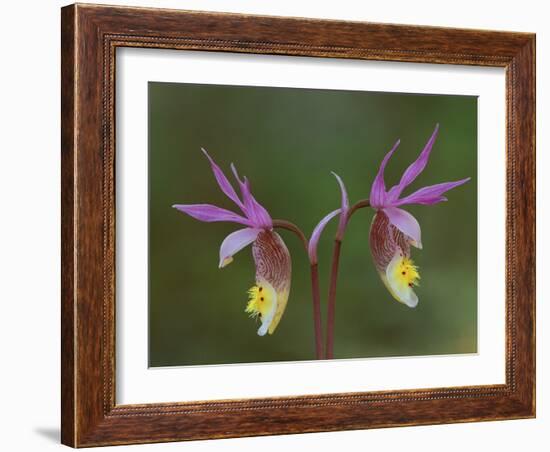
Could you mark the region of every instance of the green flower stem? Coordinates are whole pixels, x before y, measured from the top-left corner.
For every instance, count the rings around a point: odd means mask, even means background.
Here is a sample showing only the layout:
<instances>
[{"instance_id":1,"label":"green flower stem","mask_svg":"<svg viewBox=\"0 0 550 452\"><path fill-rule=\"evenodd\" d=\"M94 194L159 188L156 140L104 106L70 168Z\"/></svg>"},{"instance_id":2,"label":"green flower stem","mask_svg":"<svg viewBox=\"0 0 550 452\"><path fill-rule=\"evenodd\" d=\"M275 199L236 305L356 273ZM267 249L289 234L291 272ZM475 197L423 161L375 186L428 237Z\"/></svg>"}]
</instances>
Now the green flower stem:
<instances>
[{"instance_id":1,"label":"green flower stem","mask_svg":"<svg viewBox=\"0 0 550 452\"><path fill-rule=\"evenodd\" d=\"M335 315L336 293L337 281L340 258L341 247L345 229L345 228L336 235L334 243L329 290L328 299L327 324L326 359L334 359L334 337ZM370 206L369 200L361 200L350 207L347 214L346 226L353 214L359 209Z\"/></svg>"},{"instance_id":2,"label":"green flower stem","mask_svg":"<svg viewBox=\"0 0 550 452\"><path fill-rule=\"evenodd\" d=\"M313 311L316 355L316 359L323 359L323 339L322 324L320 302L320 295L318 269L317 263L310 263L312 291ZM306 237L299 227L292 223L285 220L273 220L273 227L278 228L285 229L290 231L297 235L302 242L307 254L308 250L308 241Z\"/></svg>"}]
</instances>

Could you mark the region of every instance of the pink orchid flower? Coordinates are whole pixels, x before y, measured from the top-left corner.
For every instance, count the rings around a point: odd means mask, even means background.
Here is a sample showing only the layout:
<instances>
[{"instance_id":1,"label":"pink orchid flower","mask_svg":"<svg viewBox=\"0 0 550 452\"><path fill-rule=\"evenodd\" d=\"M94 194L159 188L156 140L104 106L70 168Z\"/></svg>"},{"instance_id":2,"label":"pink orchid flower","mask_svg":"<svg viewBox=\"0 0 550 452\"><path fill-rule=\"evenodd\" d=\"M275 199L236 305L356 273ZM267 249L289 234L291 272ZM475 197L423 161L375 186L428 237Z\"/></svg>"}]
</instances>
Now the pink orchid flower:
<instances>
[{"instance_id":1,"label":"pink orchid flower","mask_svg":"<svg viewBox=\"0 0 550 452\"><path fill-rule=\"evenodd\" d=\"M422 249L421 230L418 221L408 212L400 207L410 204L433 205L447 200L442 194L467 182L470 178L424 187L405 197L401 197L403 190L414 181L426 166L439 129L438 124L431 137L417 159L404 172L399 183L386 191L384 179L384 171L387 163L399 144L399 139L383 160L372 186L369 200L372 207L377 211L372 222L370 232L370 243L371 253L376 267L382 280L389 291L396 300L412 308L418 304L418 298L413 289L420 279L419 273L410 256L410 245Z\"/></svg>"},{"instance_id":2,"label":"pink orchid flower","mask_svg":"<svg viewBox=\"0 0 550 452\"><path fill-rule=\"evenodd\" d=\"M231 169L240 188L241 199L223 172L205 150L201 150L209 160L216 180L223 193L237 205L242 212L242 215L210 204L173 205L176 209L198 220L205 222L232 222L246 226L230 234L223 241L220 248L219 267L222 268L231 263L235 254L248 245L252 243L252 253L256 269L256 284L248 291L249 299L245 311L253 317L257 317L262 321L257 335L272 334L278 325L286 307L290 290L291 274L291 261L290 254L283 240L273 229L272 218L264 207L257 202L251 192L250 184L246 177L241 180L234 165L231 163Z\"/></svg>"}]
</instances>

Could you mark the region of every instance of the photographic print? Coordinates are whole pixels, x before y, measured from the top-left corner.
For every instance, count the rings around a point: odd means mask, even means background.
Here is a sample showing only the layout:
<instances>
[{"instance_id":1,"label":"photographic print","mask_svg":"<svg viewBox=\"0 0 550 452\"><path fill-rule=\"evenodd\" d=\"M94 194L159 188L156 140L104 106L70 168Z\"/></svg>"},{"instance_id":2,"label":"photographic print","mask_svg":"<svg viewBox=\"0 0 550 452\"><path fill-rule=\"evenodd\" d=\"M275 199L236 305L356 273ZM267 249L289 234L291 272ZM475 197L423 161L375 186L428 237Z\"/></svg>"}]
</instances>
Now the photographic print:
<instances>
[{"instance_id":1,"label":"photographic print","mask_svg":"<svg viewBox=\"0 0 550 452\"><path fill-rule=\"evenodd\" d=\"M282 362L324 359L356 359L477 353L477 97L471 96L149 82L149 367Z\"/></svg>"}]
</instances>

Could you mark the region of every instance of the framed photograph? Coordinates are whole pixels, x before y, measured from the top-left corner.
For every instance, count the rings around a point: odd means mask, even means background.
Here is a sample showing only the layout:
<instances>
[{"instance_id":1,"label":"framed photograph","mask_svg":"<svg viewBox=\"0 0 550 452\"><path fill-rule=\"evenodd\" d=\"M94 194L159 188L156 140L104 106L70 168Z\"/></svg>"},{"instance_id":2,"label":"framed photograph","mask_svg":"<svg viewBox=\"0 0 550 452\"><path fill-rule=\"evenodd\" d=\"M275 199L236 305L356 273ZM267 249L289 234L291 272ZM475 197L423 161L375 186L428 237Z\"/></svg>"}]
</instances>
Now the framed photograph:
<instances>
[{"instance_id":1,"label":"framed photograph","mask_svg":"<svg viewBox=\"0 0 550 452\"><path fill-rule=\"evenodd\" d=\"M75 4L62 8L62 443L78 447L524 418L535 417L535 38L534 34Z\"/></svg>"}]
</instances>

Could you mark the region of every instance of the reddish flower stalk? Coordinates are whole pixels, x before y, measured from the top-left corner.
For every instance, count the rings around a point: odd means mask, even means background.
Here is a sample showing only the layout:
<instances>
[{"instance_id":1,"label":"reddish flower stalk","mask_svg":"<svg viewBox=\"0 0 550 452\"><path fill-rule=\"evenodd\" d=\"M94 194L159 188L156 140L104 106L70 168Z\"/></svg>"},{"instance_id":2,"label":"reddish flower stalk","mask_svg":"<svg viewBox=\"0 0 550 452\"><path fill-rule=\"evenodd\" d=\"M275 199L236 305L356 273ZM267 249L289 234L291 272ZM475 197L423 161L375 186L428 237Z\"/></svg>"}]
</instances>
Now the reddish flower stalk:
<instances>
[{"instance_id":1,"label":"reddish flower stalk","mask_svg":"<svg viewBox=\"0 0 550 452\"><path fill-rule=\"evenodd\" d=\"M318 264L316 263L310 265L311 274L312 296L313 303L314 323L316 354L316 359L324 359L323 348L323 339L322 322L320 302L320 290L319 285Z\"/></svg>"},{"instance_id":2,"label":"reddish flower stalk","mask_svg":"<svg viewBox=\"0 0 550 452\"><path fill-rule=\"evenodd\" d=\"M336 296L336 292L338 272L341 247L346 227L351 217L358 209L370 206L369 200L361 200L348 209L345 223L341 229L339 228L338 232L335 238L333 252L331 272L330 277L327 316L327 330L326 353L326 359L333 359L334 355L334 338L335 318Z\"/></svg>"},{"instance_id":3,"label":"reddish flower stalk","mask_svg":"<svg viewBox=\"0 0 550 452\"><path fill-rule=\"evenodd\" d=\"M315 341L316 359L323 359L323 338L322 323L320 303L320 296L318 268L317 262L314 263L310 261L310 268L312 292L313 313ZM273 220L273 226L291 231L302 241L307 253L308 249L309 243L305 235L298 226L285 220Z\"/></svg>"}]
</instances>

